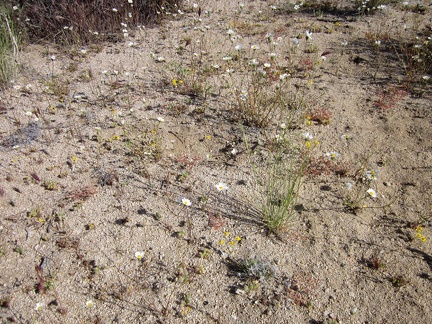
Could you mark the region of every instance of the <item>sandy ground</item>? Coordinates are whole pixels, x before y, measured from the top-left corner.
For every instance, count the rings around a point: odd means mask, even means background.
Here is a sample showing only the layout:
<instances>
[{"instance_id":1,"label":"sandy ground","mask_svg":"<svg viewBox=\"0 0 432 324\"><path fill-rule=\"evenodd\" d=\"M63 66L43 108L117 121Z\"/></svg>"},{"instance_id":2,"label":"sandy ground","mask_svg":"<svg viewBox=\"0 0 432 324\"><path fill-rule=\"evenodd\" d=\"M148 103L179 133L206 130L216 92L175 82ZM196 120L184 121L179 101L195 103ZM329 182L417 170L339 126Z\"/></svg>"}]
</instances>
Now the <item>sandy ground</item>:
<instances>
[{"instance_id":1,"label":"sandy ground","mask_svg":"<svg viewBox=\"0 0 432 324\"><path fill-rule=\"evenodd\" d=\"M235 1L216 1L186 2L180 13L169 13L161 26L133 30L124 41L69 50L43 45L27 46L20 55L21 72L10 89L0 92L0 211L0 322L31 323L431 323L432 269L431 218L432 152L430 81L420 71L409 81L402 57L394 54L401 44L417 39L420 45L430 37L431 1L422 1L425 12L414 12L415 5L392 4L372 16L357 15L347 8L350 3L340 2L336 11L298 8L283 2L246 1L242 7ZM260 180L266 179L266 160L281 138L291 147L303 149L309 142L312 165L304 174L293 217L276 236L268 231L259 212L264 200ZM253 125L240 108L243 90L248 100L274 97L279 85L284 86L284 101L265 126ZM253 88L251 80L258 67L266 72L268 90ZM214 185L223 182L229 189L219 192ZM356 201L355 208L346 207L349 196ZM266 109L265 101L259 101L258 112ZM376 191L375 199L365 192L370 188ZM190 207L181 203L183 199L190 199Z\"/></svg>"}]
</instances>

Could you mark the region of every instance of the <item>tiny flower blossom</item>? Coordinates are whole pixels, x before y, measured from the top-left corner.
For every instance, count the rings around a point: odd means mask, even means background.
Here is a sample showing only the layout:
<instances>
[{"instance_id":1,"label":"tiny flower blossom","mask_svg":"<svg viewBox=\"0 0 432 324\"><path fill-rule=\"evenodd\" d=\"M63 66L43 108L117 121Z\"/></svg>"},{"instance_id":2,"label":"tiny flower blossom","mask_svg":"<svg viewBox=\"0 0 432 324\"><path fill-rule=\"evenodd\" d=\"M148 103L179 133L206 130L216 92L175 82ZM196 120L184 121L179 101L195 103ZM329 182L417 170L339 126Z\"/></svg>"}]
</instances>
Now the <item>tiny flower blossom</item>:
<instances>
[{"instance_id":1,"label":"tiny flower blossom","mask_svg":"<svg viewBox=\"0 0 432 324\"><path fill-rule=\"evenodd\" d=\"M251 45L251 49L253 50L257 50L260 49L260 46L258 45L253 44L255 45Z\"/></svg>"},{"instance_id":2,"label":"tiny flower blossom","mask_svg":"<svg viewBox=\"0 0 432 324\"><path fill-rule=\"evenodd\" d=\"M369 169L366 173L366 178L369 180L377 180L377 172L372 170L373 171L369 171Z\"/></svg>"},{"instance_id":3,"label":"tiny flower blossom","mask_svg":"<svg viewBox=\"0 0 432 324\"><path fill-rule=\"evenodd\" d=\"M157 120L160 122L164 122L164 118L162 117L157 117Z\"/></svg>"},{"instance_id":4,"label":"tiny flower blossom","mask_svg":"<svg viewBox=\"0 0 432 324\"><path fill-rule=\"evenodd\" d=\"M255 65L255 66L259 64L259 61L254 58L255 59L253 59L249 61L249 65Z\"/></svg>"},{"instance_id":5,"label":"tiny flower blossom","mask_svg":"<svg viewBox=\"0 0 432 324\"><path fill-rule=\"evenodd\" d=\"M37 311L41 311L44 305L44 304L39 302L39 303L36 304L35 310Z\"/></svg>"},{"instance_id":6,"label":"tiny flower blossom","mask_svg":"<svg viewBox=\"0 0 432 324\"><path fill-rule=\"evenodd\" d=\"M264 67L268 68L271 67L271 64L267 62L265 64L264 62Z\"/></svg>"},{"instance_id":7,"label":"tiny flower blossom","mask_svg":"<svg viewBox=\"0 0 432 324\"><path fill-rule=\"evenodd\" d=\"M223 182L219 182L219 183L215 185L216 189L219 191L223 191L228 190L228 186L224 183Z\"/></svg>"},{"instance_id":8,"label":"tiny flower blossom","mask_svg":"<svg viewBox=\"0 0 432 324\"><path fill-rule=\"evenodd\" d=\"M245 47L241 44L239 44L235 46L235 50L239 51L243 49Z\"/></svg>"},{"instance_id":9,"label":"tiny flower blossom","mask_svg":"<svg viewBox=\"0 0 432 324\"><path fill-rule=\"evenodd\" d=\"M367 190L367 194L368 193L370 197L375 198L377 197L377 195L375 191L375 190L370 188L370 189Z\"/></svg>"},{"instance_id":10,"label":"tiny flower blossom","mask_svg":"<svg viewBox=\"0 0 432 324\"><path fill-rule=\"evenodd\" d=\"M330 157L333 161L334 160L340 157L340 154L337 152L329 152L325 154L327 155L326 156Z\"/></svg>"},{"instance_id":11,"label":"tiny flower blossom","mask_svg":"<svg viewBox=\"0 0 432 324\"><path fill-rule=\"evenodd\" d=\"M186 198L182 198L181 201L182 204L186 206L191 206L191 202L190 200Z\"/></svg>"},{"instance_id":12,"label":"tiny flower blossom","mask_svg":"<svg viewBox=\"0 0 432 324\"><path fill-rule=\"evenodd\" d=\"M265 76L267 73L264 69L260 68L258 68L257 71L260 75Z\"/></svg>"},{"instance_id":13,"label":"tiny flower blossom","mask_svg":"<svg viewBox=\"0 0 432 324\"><path fill-rule=\"evenodd\" d=\"M313 139L313 135L308 132L304 132L306 133L303 133L303 138L306 140L311 140Z\"/></svg>"},{"instance_id":14,"label":"tiny flower blossom","mask_svg":"<svg viewBox=\"0 0 432 324\"><path fill-rule=\"evenodd\" d=\"M280 128L283 129L287 128L286 127L286 125L287 124L284 123L280 124Z\"/></svg>"},{"instance_id":15,"label":"tiny flower blossom","mask_svg":"<svg viewBox=\"0 0 432 324\"><path fill-rule=\"evenodd\" d=\"M112 8L113 13L114 12L118 12L118 9L116 8Z\"/></svg>"},{"instance_id":16,"label":"tiny flower blossom","mask_svg":"<svg viewBox=\"0 0 432 324\"><path fill-rule=\"evenodd\" d=\"M92 300L88 300L87 302L86 300L86 306L89 307L93 307L94 304Z\"/></svg>"},{"instance_id":17,"label":"tiny flower blossom","mask_svg":"<svg viewBox=\"0 0 432 324\"><path fill-rule=\"evenodd\" d=\"M281 80L284 80L290 75L286 73L282 74L279 76L280 81Z\"/></svg>"},{"instance_id":18,"label":"tiny flower blossom","mask_svg":"<svg viewBox=\"0 0 432 324\"><path fill-rule=\"evenodd\" d=\"M235 156L238 152L239 151L235 148L233 148L230 153L231 153L231 155Z\"/></svg>"},{"instance_id":19,"label":"tiny flower blossom","mask_svg":"<svg viewBox=\"0 0 432 324\"><path fill-rule=\"evenodd\" d=\"M311 32L307 30L306 29L305 34L306 39L312 39L312 32Z\"/></svg>"},{"instance_id":20,"label":"tiny flower blossom","mask_svg":"<svg viewBox=\"0 0 432 324\"><path fill-rule=\"evenodd\" d=\"M141 260L144 256L144 252L142 251L139 251L135 252L135 257L139 260Z\"/></svg>"},{"instance_id":21,"label":"tiny flower blossom","mask_svg":"<svg viewBox=\"0 0 432 324\"><path fill-rule=\"evenodd\" d=\"M341 137L342 140L344 140L348 141L352 140L352 135L348 134L343 134Z\"/></svg>"},{"instance_id":22,"label":"tiny flower blossom","mask_svg":"<svg viewBox=\"0 0 432 324\"><path fill-rule=\"evenodd\" d=\"M234 33L235 32L231 29L228 29L227 34L229 35L233 35Z\"/></svg>"}]
</instances>

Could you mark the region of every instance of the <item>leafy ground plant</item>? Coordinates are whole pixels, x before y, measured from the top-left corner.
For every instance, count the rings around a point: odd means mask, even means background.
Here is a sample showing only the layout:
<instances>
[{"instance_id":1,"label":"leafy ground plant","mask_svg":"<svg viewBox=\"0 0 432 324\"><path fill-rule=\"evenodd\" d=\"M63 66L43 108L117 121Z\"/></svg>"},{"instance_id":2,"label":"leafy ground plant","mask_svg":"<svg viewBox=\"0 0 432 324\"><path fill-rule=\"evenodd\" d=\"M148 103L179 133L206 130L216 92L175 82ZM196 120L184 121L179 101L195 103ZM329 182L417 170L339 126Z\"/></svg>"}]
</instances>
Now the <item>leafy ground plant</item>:
<instances>
[{"instance_id":1,"label":"leafy ground plant","mask_svg":"<svg viewBox=\"0 0 432 324\"><path fill-rule=\"evenodd\" d=\"M251 256L244 259L234 260L230 258L229 268L239 277L243 279L257 279L262 282L271 277L275 276L276 272L276 268L274 264L267 260L255 256Z\"/></svg>"}]
</instances>

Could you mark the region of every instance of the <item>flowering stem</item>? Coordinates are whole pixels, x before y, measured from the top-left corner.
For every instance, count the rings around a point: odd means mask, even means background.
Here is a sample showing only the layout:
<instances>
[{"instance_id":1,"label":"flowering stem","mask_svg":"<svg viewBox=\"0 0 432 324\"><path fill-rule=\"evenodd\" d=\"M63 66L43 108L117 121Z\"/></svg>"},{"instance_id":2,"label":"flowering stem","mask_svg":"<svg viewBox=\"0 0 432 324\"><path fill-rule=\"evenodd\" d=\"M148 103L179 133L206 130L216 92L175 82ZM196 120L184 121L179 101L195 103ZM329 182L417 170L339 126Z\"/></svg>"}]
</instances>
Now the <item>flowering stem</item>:
<instances>
[{"instance_id":1,"label":"flowering stem","mask_svg":"<svg viewBox=\"0 0 432 324\"><path fill-rule=\"evenodd\" d=\"M192 221L190 216L188 207L186 207L186 224L188 231L188 243L192 243L193 242L192 229Z\"/></svg>"}]
</instances>

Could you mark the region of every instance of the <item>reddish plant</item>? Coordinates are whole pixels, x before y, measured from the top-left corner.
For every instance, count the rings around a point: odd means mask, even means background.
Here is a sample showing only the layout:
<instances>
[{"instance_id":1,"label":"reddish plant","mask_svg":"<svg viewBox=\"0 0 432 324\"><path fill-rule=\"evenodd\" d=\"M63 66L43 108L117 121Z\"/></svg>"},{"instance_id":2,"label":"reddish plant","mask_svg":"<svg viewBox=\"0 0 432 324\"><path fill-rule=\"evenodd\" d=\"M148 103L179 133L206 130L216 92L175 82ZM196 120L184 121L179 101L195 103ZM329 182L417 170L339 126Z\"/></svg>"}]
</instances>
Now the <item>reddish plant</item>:
<instances>
[{"instance_id":1,"label":"reddish plant","mask_svg":"<svg viewBox=\"0 0 432 324\"><path fill-rule=\"evenodd\" d=\"M377 98L374 102L374 106L378 108L383 112L393 108L397 105L398 102L408 95L408 93L405 89L395 85L391 85L386 89L382 90L378 89L376 93Z\"/></svg>"},{"instance_id":2,"label":"reddish plant","mask_svg":"<svg viewBox=\"0 0 432 324\"><path fill-rule=\"evenodd\" d=\"M76 189L69 193L67 197L66 198L72 202L75 201L84 201L89 199L95 195L97 191L96 187L91 186L87 186L82 188Z\"/></svg>"},{"instance_id":3,"label":"reddish plant","mask_svg":"<svg viewBox=\"0 0 432 324\"><path fill-rule=\"evenodd\" d=\"M212 229L217 230L226 225L226 220L224 220L220 214L215 214L211 212L209 212L208 224Z\"/></svg>"},{"instance_id":4,"label":"reddish plant","mask_svg":"<svg viewBox=\"0 0 432 324\"><path fill-rule=\"evenodd\" d=\"M306 118L309 119L307 120L316 124L320 124L324 125L332 123L331 122L332 113L329 109L322 107L317 107L308 111Z\"/></svg>"}]
</instances>

